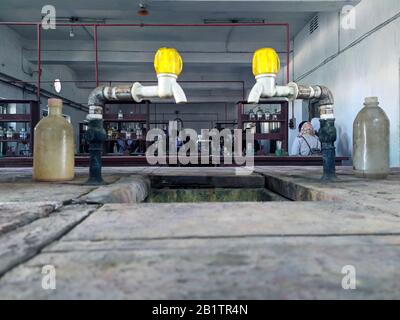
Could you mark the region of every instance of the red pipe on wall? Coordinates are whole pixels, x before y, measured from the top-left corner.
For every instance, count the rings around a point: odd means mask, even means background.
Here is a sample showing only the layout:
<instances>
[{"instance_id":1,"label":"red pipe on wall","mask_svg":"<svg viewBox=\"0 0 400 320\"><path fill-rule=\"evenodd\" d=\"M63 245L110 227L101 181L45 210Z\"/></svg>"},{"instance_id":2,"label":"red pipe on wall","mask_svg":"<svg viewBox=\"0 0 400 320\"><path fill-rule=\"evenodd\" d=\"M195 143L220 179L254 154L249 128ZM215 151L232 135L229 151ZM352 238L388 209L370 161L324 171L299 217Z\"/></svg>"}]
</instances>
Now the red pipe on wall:
<instances>
[{"instance_id":1,"label":"red pipe on wall","mask_svg":"<svg viewBox=\"0 0 400 320\"><path fill-rule=\"evenodd\" d=\"M39 22L36 27L37 29L37 98L39 106L40 109L41 89L41 25Z\"/></svg>"},{"instance_id":2,"label":"red pipe on wall","mask_svg":"<svg viewBox=\"0 0 400 320\"><path fill-rule=\"evenodd\" d=\"M288 84L290 80L290 72L289 68L290 62L290 27L288 23L286 26L286 70L286 84Z\"/></svg>"},{"instance_id":3,"label":"red pipe on wall","mask_svg":"<svg viewBox=\"0 0 400 320\"><path fill-rule=\"evenodd\" d=\"M289 23L279 22L272 23L264 22L258 23L225 23L203 24L136 24L100 24L78 23L56 23L56 26L64 27L81 26L94 28L95 65L95 77L96 85L99 85L99 72L98 49L98 41L97 28L100 27L239 27L280 26L285 27L286 33L286 83L288 83L290 75L289 71L290 57L290 28ZM40 102L41 68L41 56L40 58L41 50L40 42L41 34L41 22L0 22L0 26L2 25L9 26L7 25L22 26L37 26L37 43L38 51L37 55L38 65L38 78L37 82L38 90L38 99Z\"/></svg>"},{"instance_id":4,"label":"red pipe on wall","mask_svg":"<svg viewBox=\"0 0 400 320\"><path fill-rule=\"evenodd\" d=\"M94 38L95 56L95 73L96 87L99 86L99 68L98 51L98 44L97 29L97 25L93 25L94 30Z\"/></svg>"}]
</instances>

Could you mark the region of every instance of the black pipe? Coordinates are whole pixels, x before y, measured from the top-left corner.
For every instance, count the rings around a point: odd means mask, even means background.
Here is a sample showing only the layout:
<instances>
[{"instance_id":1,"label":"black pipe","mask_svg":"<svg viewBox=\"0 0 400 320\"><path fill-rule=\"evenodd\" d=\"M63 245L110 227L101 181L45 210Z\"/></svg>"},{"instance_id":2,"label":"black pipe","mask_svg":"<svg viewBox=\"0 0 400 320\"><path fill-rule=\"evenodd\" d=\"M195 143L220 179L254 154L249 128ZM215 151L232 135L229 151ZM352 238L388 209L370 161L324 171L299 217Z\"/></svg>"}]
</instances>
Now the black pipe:
<instances>
[{"instance_id":1,"label":"black pipe","mask_svg":"<svg viewBox=\"0 0 400 320\"><path fill-rule=\"evenodd\" d=\"M103 144L106 139L106 133L103 126L103 119L90 119L86 136L89 146L90 161L89 172L89 179L86 184L95 185L104 184L101 171L102 169L102 162L101 155L102 157ZM88 100L89 112L91 107L104 108L106 103L111 101L132 102L134 101L131 93L131 87L127 86L119 86L115 87L107 86L99 86L90 93ZM96 112L94 109L92 112Z\"/></svg>"},{"instance_id":2,"label":"black pipe","mask_svg":"<svg viewBox=\"0 0 400 320\"><path fill-rule=\"evenodd\" d=\"M103 126L103 119L90 119L88 125L88 129L86 133L86 139L89 143L90 163L89 174L89 178L87 182L88 185L98 185L105 184L102 177L102 158L103 144L106 139L106 132Z\"/></svg>"},{"instance_id":3,"label":"black pipe","mask_svg":"<svg viewBox=\"0 0 400 320\"><path fill-rule=\"evenodd\" d=\"M336 179L336 171L335 166L336 150L334 144L337 138L337 134L335 126L335 119L320 119L320 125L319 138L321 142L323 163L323 173L322 180L327 181L332 181ZM324 86L310 86L298 85L297 87L298 91L296 99L310 100L314 98L318 100L318 104L320 108L320 112L325 106L326 111L320 114L329 114L334 104L334 98L330 89Z\"/></svg>"},{"instance_id":4,"label":"black pipe","mask_svg":"<svg viewBox=\"0 0 400 320\"><path fill-rule=\"evenodd\" d=\"M321 142L322 149L323 165L323 172L322 181L333 181L337 179L336 172L335 163L336 153L335 142L337 138L337 131L335 127L335 119L321 119L320 121L321 127L319 133L319 138Z\"/></svg>"},{"instance_id":5,"label":"black pipe","mask_svg":"<svg viewBox=\"0 0 400 320\"><path fill-rule=\"evenodd\" d=\"M335 119L320 119L320 125L319 138L321 142L323 162L323 172L322 181L334 181L337 179L335 166L336 154L335 142L337 139L337 131L335 127ZM326 106L333 106L334 102L334 98L332 93L330 89L324 86L319 86L321 93L319 100L319 104L320 108Z\"/></svg>"}]
</instances>

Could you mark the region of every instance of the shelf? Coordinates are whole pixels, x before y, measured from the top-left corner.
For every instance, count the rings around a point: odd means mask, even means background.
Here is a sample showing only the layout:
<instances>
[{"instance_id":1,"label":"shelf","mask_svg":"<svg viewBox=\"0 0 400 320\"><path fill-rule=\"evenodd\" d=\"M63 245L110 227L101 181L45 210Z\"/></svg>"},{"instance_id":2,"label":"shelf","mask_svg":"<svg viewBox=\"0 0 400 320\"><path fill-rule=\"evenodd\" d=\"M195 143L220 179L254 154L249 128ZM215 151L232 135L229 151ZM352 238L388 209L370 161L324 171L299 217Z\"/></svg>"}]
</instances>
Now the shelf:
<instances>
[{"instance_id":1,"label":"shelf","mask_svg":"<svg viewBox=\"0 0 400 320\"><path fill-rule=\"evenodd\" d=\"M126 141L130 140L141 141L147 141L143 138L138 139L136 138L127 139L125 138L121 138L119 139L107 139L104 141L109 142L117 142L119 140Z\"/></svg>"},{"instance_id":2,"label":"shelf","mask_svg":"<svg viewBox=\"0 0 400 320\"><path fill-rule=\"evenodd\" d=\"M257 104L250 104L243 102L238 103L237 108L239 127L243 129L250 123L257 125L257 132L259 133L254 133L254 139L257 140L282 141L282 149L287 152L288 150L288 112L289 114L288 105L288 101L279 99L270 99L268 100L264 100ZM270 120L265 119L265 115L263 113L263 118L258 119L256 113L254 120L249 118L249 114L244 111L247 107L251 105L253 110L255 106L264 104L273 105L278 106L277 111L280 107L280 112L270 113ZM264 126L270 127L269 133L260 133L268 130L263 130ZM271 152L273 152L274 146L272 146ZM276 115L277 119L271 118ZM274 124L278 127L279 128L275 128ZM271 128L274 127L274 130Z\"/></svg>"},{"instance_id":3,"label":"shelf","mask_svg":"<svg viewBox=\"0 0 400 320\"><path fill-rule=\"evenodd\" d=\"M122 119L119 119L117 114L104 114L103 117L104 121L109 122L147 122L147 115L145 114L125 115L124 116Z\"/></svg>"},{"instance_id":4,"label":"shelf","mask_svg":"<svg viewBox=\"0 0 400 320\"><path fill-rule=\"evenodd\" d=\"M0 114L0 122L30 122L31 120L31 115L29 114Z\"/></svg>"},{"instance_id":5,"label":"shelf","mask_svg":"<svg viewBox=\"0 0 400 320\"><path fill-rule=\"evenodd\" d=\"M30 142L30 140L28 139L6 139L0 138L0 142L17 142L24 143L26 144Z\"/></svg>"},{"instance_id":6,"label":"shelf","mask_svg":"<svg viewBox=\"0 0 400 320\"><path fill-rule=\"evenodd\" d=\"M134 154L126 155L122 153L108 153L104 154L104 156L121 157L132 157L145 156L145 154L144 153L138 154Z\"/></svg>"},{"instance_id":7,"label":"shelf","mask_svg":"<svg viewBox=\"0 0 400 320\"><path fill-rule=\"evenodd\" d=\"M288 157L265 156L255 156L254 161L255 165L280 166L322 166L322 157L294 157L286 156ZM147 157L143 155L136 155L126 156L122 155L109 154L107 155L102 155L103 167L128 166L139 166L141 167L149 165ZM0 168L7 167L32 167L33 163L33 158L30 156L4 156L0 158ZM88 167L90 162L90 158L88 154L80 154L75 157L75 163L76 167ZM342 161L348 161L350 157L336 157L335 161L337 166L343 165ZM223 166L223 157L221 166Z\"/></svg>"},{"instance_id":8,"label":"shelf","mask_svg":"<svg viewBox=\"0 0 400 320\"><path fill-rule=\"evenodd\" d=\"M282 134L278 133L273 133L265 134L261 133L258 133L254 134L254 139L257 140L282 140Z\"/></svg>"},{"instance_id":9,"label":"shelf","mask_svg":"<svg viewBox=\"0 0 400 320\"><path fill-rule=\"evenodd\" d=\"M285 123L288 121L284 120L252 120L243 118L242 121L245 123L271 123L276 122Z\"/></svg>"}]
</instances>

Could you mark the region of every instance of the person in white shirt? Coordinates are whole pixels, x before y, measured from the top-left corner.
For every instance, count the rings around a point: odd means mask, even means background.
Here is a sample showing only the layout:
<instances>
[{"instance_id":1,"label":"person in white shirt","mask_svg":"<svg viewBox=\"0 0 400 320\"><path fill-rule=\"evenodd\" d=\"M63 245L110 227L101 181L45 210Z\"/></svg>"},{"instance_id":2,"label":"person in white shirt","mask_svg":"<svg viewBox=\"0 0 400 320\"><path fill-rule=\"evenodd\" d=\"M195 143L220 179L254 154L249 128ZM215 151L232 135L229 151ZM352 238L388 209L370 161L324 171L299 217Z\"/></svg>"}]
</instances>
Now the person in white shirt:
<instances>
[{"instance_id":1,"label":"person in white shirt","mask_svg":"<svg viewBox=\"0 0 400 320\"><path fill-rule=\"evenodd\" d=\"M302 125L300 133L296 138L293 144L291 151L291 156L313 156L321 154L321 144L318 137L316 135L313 127L310 122L307 122Z\"/></svg>"}]
</instances>

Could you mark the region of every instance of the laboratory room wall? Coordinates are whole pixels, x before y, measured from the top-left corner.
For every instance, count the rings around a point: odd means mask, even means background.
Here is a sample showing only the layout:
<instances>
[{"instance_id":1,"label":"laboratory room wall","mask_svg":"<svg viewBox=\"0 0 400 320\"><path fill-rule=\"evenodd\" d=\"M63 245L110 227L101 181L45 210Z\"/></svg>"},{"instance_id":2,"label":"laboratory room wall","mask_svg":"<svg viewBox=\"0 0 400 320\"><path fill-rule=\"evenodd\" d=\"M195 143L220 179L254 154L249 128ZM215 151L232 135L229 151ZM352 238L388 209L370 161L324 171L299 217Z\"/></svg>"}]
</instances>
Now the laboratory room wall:
<instances>
[{"instance_id":1,"label":"laboratory room wall","mask_svg":"<svg viewBox=\"0 0 400 320\"><path fill-rule=\"evenodd\" d=\"M24 58L24 53L27 50L36 50L36 41L27 41L20 36L17 32L6 26L0 26L0 46L2 49L0 52L0 78L4 80L10 80L11 78L18 81L25 81L35 85L37 78L37 65L31 63ZM69 81L77 79L72 69L62 65L42 65L42 89L55 94L53 83L55 79L59 78L64 81L61 93L59 95L65 98L78 103L86 103L87 97L89 90L85 89L81 89ZM36 100L38 95L30 89L24 90L0 80L0 98L7 99L29 99ZM63 113L71 117L71 121L74 127L76 138L76 145L78 142L77 136L78 128L78 123L85 119L86 112L64 103ZM41 96L41 109L47 109L47 97Z\"/></svg>"},{"instance_id":2,"label":"laboratory room wall","mask_svg":"<svg viewBox=\"0 0 400 320\"><path fill-rule=\"evenodd\" d=\"M324 84L332 90L335 98L335 106L336 124L338 131L337 151L339 155L348 156L352 154L352 130L353 122L357 114L363 106L364 97L377 96L383 109L391 121L390 132L390 162L392 167L400 165L399 131L400 111L399 77L400 71L400 0L364 0L354 8L355 19L354 27L342 21L340 12L334 13L318 13L318 28L312 32L308 23L295 38L294 42L293 75L294 81L307 84ZM297 105L297 116L301 116L301 106Z\"/></svg>"}]
</instances>

